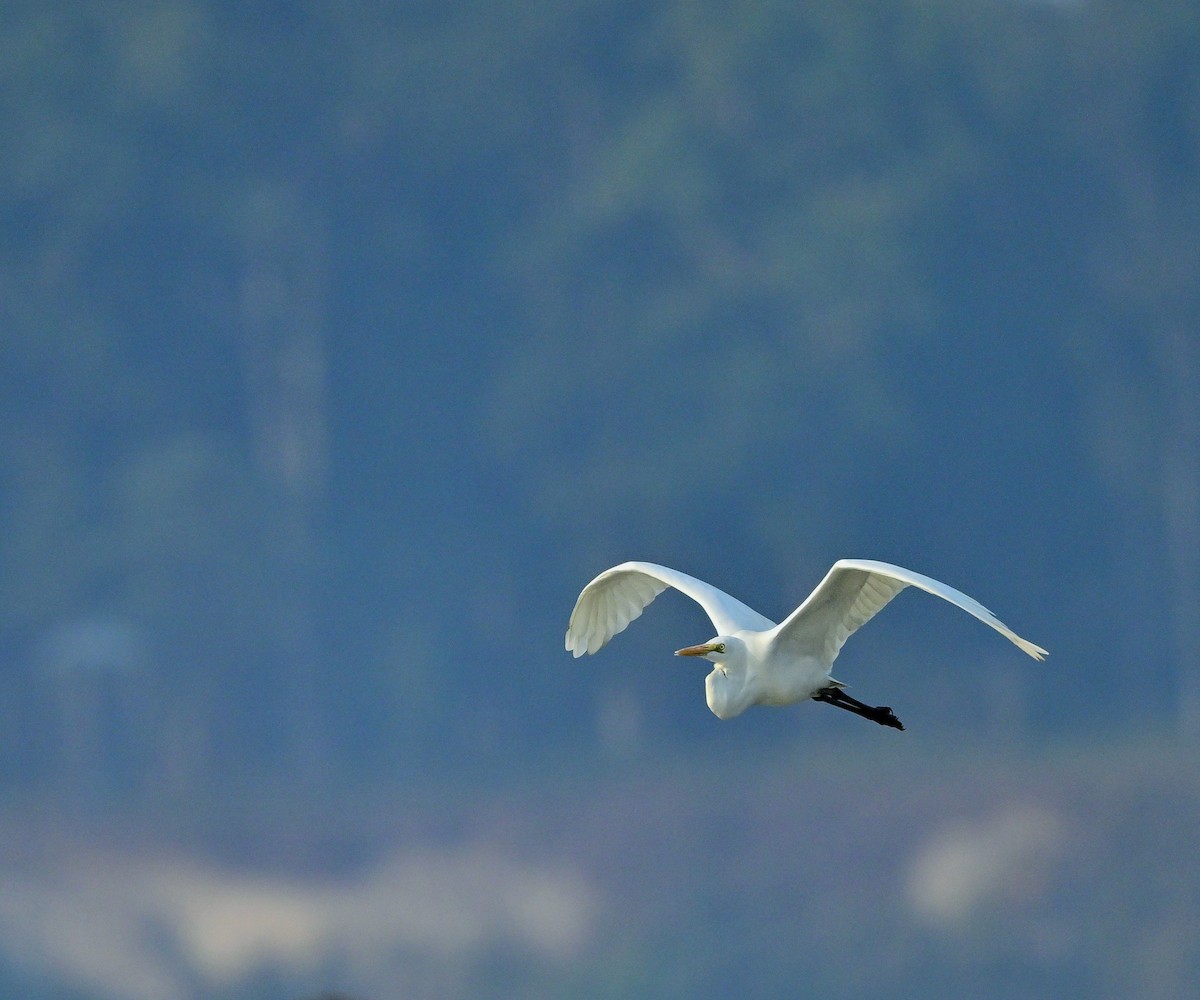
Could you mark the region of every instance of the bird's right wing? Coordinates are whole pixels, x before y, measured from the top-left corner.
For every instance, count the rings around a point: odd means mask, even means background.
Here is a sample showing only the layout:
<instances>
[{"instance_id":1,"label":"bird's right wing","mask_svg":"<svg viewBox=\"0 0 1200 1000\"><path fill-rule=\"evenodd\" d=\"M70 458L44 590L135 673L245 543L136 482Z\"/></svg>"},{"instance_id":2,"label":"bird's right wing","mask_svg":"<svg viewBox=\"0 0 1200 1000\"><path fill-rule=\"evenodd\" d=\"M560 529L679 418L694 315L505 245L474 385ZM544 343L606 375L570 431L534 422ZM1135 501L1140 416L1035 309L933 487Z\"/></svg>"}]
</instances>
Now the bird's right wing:
<instances>
[{"instance_id":1,"label":"bird's right wing","mask_svg":"<svg viewBox=\"0 0 1200 1000\"><path fill-rule=\"evenodd\" d=\"M670 568L646 562L626 562L601 573L583 589L571 614L564 647L576 657L596 652L627 627L661 593L669 587L675 588L700 604L719 633L725 635L738 630L765 630L773 627L774 623L724 592L700 580Z\"/></svg>"},{"instance_id":2,"label":"bird's right wing","mask_svg":"<svg viewBox=\"0 0 1200 1000\"><path fill-rule=\"evenodd\" d=\"M1041 660L1047 655L1046 650L1018 636L978 601L946 584L902 567L870 560L844 559L837 562L810 596L777 627L776 640L796 654L814 655L831 665L848 637L880 611L904 588L914 586L959 607L999 632L1033 658Z\"/></svg>"}]
</instances>

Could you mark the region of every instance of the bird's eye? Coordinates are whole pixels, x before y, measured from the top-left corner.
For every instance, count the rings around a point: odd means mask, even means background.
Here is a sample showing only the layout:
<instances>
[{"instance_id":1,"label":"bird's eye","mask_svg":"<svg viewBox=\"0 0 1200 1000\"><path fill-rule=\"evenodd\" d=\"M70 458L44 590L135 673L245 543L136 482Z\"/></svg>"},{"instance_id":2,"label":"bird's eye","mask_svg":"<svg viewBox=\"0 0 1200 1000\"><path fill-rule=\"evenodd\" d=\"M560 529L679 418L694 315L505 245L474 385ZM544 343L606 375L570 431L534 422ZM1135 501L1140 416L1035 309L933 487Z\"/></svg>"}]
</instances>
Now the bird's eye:
<instances>
[{"instance_id":1,"label":"bird's eye","mask_svg":"<svg viewBox=\"0 0 1200 1000\"><path fill-rule=\"evenodd\" d=\"M726 651L726 647L724 643L718 643L715 647L715 651L719 653L723 653Z\"/></svg>"}]
</instances>

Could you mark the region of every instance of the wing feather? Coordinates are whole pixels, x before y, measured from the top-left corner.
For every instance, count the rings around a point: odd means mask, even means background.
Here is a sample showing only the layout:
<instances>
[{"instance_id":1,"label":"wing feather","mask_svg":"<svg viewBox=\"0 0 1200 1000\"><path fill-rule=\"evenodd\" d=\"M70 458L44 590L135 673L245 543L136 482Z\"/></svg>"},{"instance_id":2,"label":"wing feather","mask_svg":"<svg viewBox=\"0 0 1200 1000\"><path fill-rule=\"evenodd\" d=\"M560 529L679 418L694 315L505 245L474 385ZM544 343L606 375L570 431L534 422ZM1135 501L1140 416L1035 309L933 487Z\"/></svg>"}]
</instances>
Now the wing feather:
<instances>
[{"instance_id":1,"label":"wing feather","mask_svg":"<svg viewBox=\"0 0 1200 1000\"><path fill-rule=\"evenodd\" d=\"M684 573L651 563L628 562L602 572L583 589L572 612L565 640L565 648L576 657L596 652L634 621L656 597L669 587L677 589L700 604L721 635L740 630L765 631L775 626L773 622L719 589Z\"/></svg>"},{"instance_id":2,"label":"wing feather","mask_svg":"<svg viewBox=\"0 0 1200 1000\"><path fill-rule=\"evenodd\" d=\"M817 656L827 665L831 664L850 635L872 618L907 586L914 586L943 599L969 613L1006 637L1031 657L1040 660L1048 655L1046 650L1019 636L976 600L944 583L895 565L869 560L846 559L838 561L808 598L777 627L775 639L796 654Z\"/></svg>"}]
</instances>

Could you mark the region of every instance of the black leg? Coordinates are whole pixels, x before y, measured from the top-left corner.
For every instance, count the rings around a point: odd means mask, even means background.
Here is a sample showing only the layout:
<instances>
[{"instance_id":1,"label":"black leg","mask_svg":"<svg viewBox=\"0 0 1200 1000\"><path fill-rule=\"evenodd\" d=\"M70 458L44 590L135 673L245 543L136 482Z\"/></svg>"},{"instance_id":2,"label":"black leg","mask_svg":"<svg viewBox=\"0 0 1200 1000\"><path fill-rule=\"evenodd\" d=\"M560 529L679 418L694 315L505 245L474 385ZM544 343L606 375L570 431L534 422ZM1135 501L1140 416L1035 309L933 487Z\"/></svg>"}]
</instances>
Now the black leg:
<instances>
[{"instance_id":1,"label":"black leg","mask_svg":"<svg viewBox=\"0 0 1200 1000\"><path fill-rule=\"evenodd\" d=\"M878 707L869 706L846 694L841 688L831 687L822 690L813 696L814 700L820 701L848 711L882 725L904 731L904 726L894 714L891 708L886 706Z\"/></svg>"}]
</instances>

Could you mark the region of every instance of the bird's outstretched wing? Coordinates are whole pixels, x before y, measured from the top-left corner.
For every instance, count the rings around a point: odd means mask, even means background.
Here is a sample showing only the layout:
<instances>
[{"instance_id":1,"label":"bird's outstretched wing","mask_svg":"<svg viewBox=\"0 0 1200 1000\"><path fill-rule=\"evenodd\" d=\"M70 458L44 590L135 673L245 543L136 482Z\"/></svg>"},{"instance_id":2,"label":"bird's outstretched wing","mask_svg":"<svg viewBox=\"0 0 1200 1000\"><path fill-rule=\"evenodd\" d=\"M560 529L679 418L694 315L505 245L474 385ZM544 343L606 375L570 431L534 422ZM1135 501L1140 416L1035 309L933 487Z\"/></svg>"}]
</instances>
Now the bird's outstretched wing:
<instances>
[{"instance_id":1,"label":"bird's outstretched wing","mask_svg":"<svg viewBox=\"0 0 1200 1000\"><path fill-rule=\"evenodd\" d=\"M868 621L906 587L914 586L955 605L995 629L1029 655L1039 660L1048 655L1046 650L1020 637L1005 625L990 611L971 597L941 582L895 565L868 560L845 559L837 561L814 592L776 629L776 641L796 655L818 656L827 665L833 662L847 638Z\"/></svg>"},{"instance_id":2,"label":"bird's outstretched wing","mask_svg":"<svg viewBox=\"0 0 1200 1000\"><path fill-rule=\"evenodd\" d=\"M722 636L737 630L768 630L774 623L724 592L691 576L663 566L642 562L626 562L601 573L583 589L571 614L564 647L576 657L596 652L627 627L665 589L673 587L699 603Z\"/></svg>"}]
</instances>

